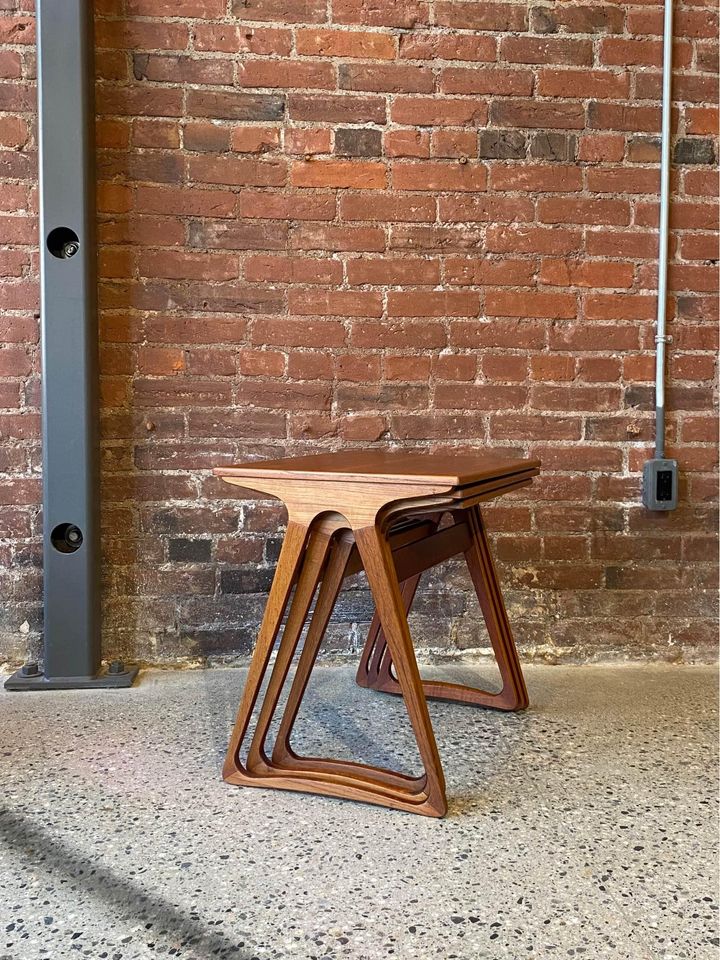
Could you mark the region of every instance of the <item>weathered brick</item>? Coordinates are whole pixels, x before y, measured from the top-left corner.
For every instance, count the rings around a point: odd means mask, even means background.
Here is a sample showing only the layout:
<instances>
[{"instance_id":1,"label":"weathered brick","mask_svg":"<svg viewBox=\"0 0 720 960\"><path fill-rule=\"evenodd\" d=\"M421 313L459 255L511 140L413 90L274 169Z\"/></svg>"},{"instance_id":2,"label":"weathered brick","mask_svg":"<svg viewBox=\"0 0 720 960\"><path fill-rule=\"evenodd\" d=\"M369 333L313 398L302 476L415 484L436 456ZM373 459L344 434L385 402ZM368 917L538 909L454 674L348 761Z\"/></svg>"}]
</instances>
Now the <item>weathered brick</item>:
<instances>
[{"instance_id":1,"label":"weathered brick","mask_svg":"<svg viewBox=\"0 0 720 960\"><path fill-rule=\"evenodd\" d=\"M532 135L530 146L530 156L534 158L563 162L571 162L575 159L577 150L577 136L548 132L539 132Z\"/></svg>"},{"instance_id":2,"label":"weathered brick","mask_svg":"<svg viewBox=\"0 0 720 960\"><path fill-rule=\"evenodd\" d=\"M486 130L480 132L478 156L482 158L495 159L521 159L525 157L527 148L526 135L519 131Z\"/></svg>"},{"instance_id":3,"label":"weathered brick","mask_svg":"<svg viewBox=\"0 0 720 960\"><path fill-rule=\"evenodd\" d=\"M253 94L242 92L231 92L189 89L187 93L187 110L190 116L241 121L263 121L282 120L285 110L285 96L275 94Z\"/></svg>"},{"instance_id":4,"label":"weathered brick","mask_svg":"<svg viewBox=\"0 0 720 960\"><path fill-rule=\"evenodd\" d=\"M376 157L382 154L382 135L380 130L372 128L338 128L335 133L335 153L339 155L359 157Z\"/></svg>"},{"instance_id":5,"label":"weathered brick","mask_svg":"<svg viewBox=\"0 0 720 960\"><path fill-rule=\"evenodd\" d=\"M716 550L717 444L712 388L717 352L717 15L706 3L676 6L669 312L673 335L667 370L667 451L681 463L681 505L668 515L648 514L640 503L640 473L652 450L662 33L662 3L520 3L513 0L331 0L105 0L96 7L98 238L103 531L106 560L104 653L149 650L146 632L161 629L158 653L247 654L252 646L286 521L283 508L210 476L210 466L232 460L389 443L449 452L484 448L542 458L543 474L531 489L484 511L509 586L520 640L545 648L549 610L555 641L584 655L644 656L672 636L672 652L710 650L717 637L710 600ZM40 634L40 423L34 19L13 0L0 17L0 406L0 488L4 505L0 565L13 565L12 586L0 609L0 656L18 657L18 625L28 618L30 653ZM459 583L452 602L429 581L417 595L417 615L432 644L444 645L474 601ZM343 644L344 623L372 617L366 591L355 591L338 611L331 644Z\"/></svg>"},{"instance_id":6,"label":"weathered brick","mask_svg":"<svg viewBox=\"0 0 720 960\"><path fill-rule=\"evenodd\" d=\"M673 160L677 164L715 164L715 142L708 138L700 138L688 137L679 139L675 144L673 156Z\"/></svg>"}]
</instances>

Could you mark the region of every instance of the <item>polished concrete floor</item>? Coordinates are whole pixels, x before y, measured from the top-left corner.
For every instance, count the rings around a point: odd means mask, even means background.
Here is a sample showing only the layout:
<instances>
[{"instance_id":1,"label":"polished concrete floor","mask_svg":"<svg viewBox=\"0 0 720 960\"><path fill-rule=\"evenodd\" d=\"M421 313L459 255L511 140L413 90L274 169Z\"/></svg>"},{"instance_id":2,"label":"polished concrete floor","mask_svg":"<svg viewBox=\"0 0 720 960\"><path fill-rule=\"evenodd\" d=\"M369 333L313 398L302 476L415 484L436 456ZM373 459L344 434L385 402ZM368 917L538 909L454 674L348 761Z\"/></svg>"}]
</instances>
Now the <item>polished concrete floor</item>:
<instances>
[{"instance_id":1,"label":"polished concrete floor","mask_svg":"<svg viewBox=\"0 0 720 960\"><path fill-rule=\"evenodd\" d=\"M219 769L244 675L240 670L144 672L138 687L126 691L0 694L0 960L169 958L303 958L445 960L585 958L589 960L717 959L717 675L713 667L647 666L535 667L527 670L532 709L521 715L504 715L445 704L431 706L451 799L450 815L439 821L334 799L230 787L220 780ZM412 768L416 760L401 701L356 688L347 667L318 667L298 729L298 747L334 755L352 755ZM475 680L484 668L455 667L454 679Z\"/></svg>"}]
</instances>

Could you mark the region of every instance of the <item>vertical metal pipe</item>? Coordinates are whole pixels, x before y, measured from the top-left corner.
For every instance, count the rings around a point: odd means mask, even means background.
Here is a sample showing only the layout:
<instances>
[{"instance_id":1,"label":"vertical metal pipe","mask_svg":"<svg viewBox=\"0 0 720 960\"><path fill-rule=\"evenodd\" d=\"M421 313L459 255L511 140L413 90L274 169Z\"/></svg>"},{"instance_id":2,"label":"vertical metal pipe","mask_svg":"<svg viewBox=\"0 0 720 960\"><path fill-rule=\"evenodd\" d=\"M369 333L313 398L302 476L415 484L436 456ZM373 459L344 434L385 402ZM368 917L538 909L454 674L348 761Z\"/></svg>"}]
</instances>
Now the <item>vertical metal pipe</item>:
<instances>
[{"instance_id":1,"label":"vertical metal pipe","mask_svg":"<svg viewBox=\"0 0 720 960\"><path fill-rule=\"evenodd\" d=\"M45 677L92 677L100 668L99 577L99 485L98 464L96 258L94 238L95 206L94 146L94 73L92 9L86 0L38 0L38 85L40 176L41 315L42 364ZM80 530L81 546L62 542L67 524Z\"/></svg>"},{"instance_id":2,"label":"vertical metal pipe","mask_svg":"<svg viewBox=\"0 0 720 960\"><path fill-rule=\"evenodd\" d=\"M5 681L7 690L26 690L130 686L138 670L115 661L107 672L101 669L98 390L98 350L95 224L93 4L88 0L38 0L38 94L43 456L44 665L28 664Z\"/></svg>"},{"instance_id":3,"label":"vertical metal pipe","mask_svg":"<svg viewBox=\"0 0 720 960\"><path fill-rule=\"evenodd\" d=\"M655 458L662 459L665 453L665 362L667 337L666 332L668 253L670 189L670 154L672 107L671 95L672 81L673 10L672 0L665 0L664 11L662 107L661 161L660 176L660 204L658 268L657 315L655 340L656 346L655 403L656 421Z\"/></svg>"}]
</instances>

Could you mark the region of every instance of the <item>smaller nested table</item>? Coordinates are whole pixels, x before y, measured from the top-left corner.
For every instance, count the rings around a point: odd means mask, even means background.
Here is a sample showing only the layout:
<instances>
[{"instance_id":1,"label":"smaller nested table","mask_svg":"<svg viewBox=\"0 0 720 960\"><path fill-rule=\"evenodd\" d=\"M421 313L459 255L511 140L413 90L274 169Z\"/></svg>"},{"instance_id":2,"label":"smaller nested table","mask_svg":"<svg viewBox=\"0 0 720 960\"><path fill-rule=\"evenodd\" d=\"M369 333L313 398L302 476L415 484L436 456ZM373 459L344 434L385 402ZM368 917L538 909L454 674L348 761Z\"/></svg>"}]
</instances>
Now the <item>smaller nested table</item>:
<instances>
[{"instance_id":1,"label":"smaller nested table","mask_svg":"<svg viewBox=\"0 0 720 960\"><path fill-rule=\"evenodd\" d=\"M221 467L213 472L228 482L282 499L288 508L288 524L223 770L225 780L238 785L287 789L365 801L430 816L443 816L447 810L444 777L427 705L428 697L503 710L519 710L528 706L527 694L480 510L479 504L529 484L539 471L539 461L501 458L487 452L474 455L433 455L425 453L361 450ZM301 756L291 748L291 733L328 623L344 579L364 568L376 608L356 679L363 687L403 695L425 771L418 777L350 761ZM422 572L457 554L463 554L475 587L502 678L502 689L497 694L461 685L421 679L406 618ZM311 606L312 614L273 746L266 741ZM262 702L256 706L272 652L286 614L285 624ZM258 716L252 736L247 735L254 712Z\"/></svg>"}]
</instances>

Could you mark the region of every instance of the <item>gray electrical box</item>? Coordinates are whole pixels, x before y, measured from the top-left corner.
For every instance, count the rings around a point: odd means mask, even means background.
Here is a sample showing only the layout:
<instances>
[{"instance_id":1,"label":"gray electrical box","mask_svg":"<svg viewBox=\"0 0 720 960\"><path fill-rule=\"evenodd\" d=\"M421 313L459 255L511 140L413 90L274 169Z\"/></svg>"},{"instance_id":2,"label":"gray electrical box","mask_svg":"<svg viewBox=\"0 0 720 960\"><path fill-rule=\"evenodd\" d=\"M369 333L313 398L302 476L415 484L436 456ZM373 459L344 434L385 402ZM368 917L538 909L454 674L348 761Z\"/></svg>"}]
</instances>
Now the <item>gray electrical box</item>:
<instances>
[{"instance_id":1,"label":"gray electrical box","mask_svg":"<svg viewBox=\"0 0 720 960\"><path fill-rule=\"evenodd\" d=\"M643 482L642 497L644 506L649 510L658 511L674 510L678 504L678 464L676 460L655 458L646 462L643 471Z\"/></svg>"}]
</instances>

